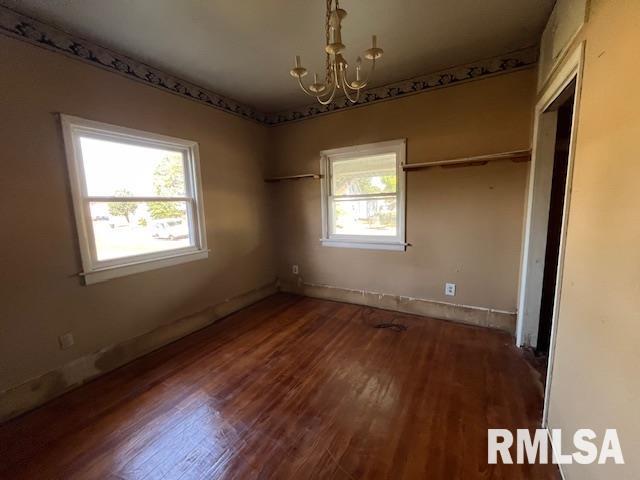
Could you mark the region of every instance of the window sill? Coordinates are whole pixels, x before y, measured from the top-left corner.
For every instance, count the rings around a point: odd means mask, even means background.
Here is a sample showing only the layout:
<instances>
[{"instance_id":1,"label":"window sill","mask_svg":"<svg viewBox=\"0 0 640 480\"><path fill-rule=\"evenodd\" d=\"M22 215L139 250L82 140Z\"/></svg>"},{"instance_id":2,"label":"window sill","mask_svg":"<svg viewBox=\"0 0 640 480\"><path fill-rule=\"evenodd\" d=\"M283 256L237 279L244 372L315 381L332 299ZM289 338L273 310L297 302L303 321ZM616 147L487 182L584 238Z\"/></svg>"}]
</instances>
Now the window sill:
<instances>
[{"instance_id":1,"label":"window sill","mask_svg":"<svg viewBox=\"0 0 640 480\"><path fill-rule=\"evenodd\" d=\"M320 239L323 246L346 248L365 249L395 251L406 251L407 243L397 242L386 242L364 241L343 240L329 239Z\"/></svg>"},{"instance_id":2,"label":"window sill","mask_svg":"<svg viewBox=\"0 0 640 480\"><path fill-rule=\"evenodd\" d=\"M182 253L155 259L101 268L79 274L84 278L85 285L97 283L115 278L176 265L202 259L208 258L209 250L198 250L185 253Z\"/></svg>"}]
</instances>

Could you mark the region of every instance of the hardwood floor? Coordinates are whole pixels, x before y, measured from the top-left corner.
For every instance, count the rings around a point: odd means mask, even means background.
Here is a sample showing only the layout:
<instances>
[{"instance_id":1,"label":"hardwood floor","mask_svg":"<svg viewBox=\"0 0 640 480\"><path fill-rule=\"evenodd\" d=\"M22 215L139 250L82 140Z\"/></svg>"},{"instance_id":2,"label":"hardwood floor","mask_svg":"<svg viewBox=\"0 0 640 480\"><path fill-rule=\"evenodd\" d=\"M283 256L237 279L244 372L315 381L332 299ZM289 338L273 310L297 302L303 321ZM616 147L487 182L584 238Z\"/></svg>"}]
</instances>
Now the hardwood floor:
<instances>
[{"instance_id":1,"label":"hardwood floor","mask_svg":"<svg viewBox=\"0 0 640 480\"><path fill-rule=\"evenodd\" d=\"M508 335L496 331L352 305L278 294L94 381L0 427L0 479L267 479L524 479L539 480L560 478L553 465L487 465L487 428L536 428L541 414L542 399L539 381ZM408 327L405 332L373 328L379 322L398 322Z\"/></svg>"}]
</instances>

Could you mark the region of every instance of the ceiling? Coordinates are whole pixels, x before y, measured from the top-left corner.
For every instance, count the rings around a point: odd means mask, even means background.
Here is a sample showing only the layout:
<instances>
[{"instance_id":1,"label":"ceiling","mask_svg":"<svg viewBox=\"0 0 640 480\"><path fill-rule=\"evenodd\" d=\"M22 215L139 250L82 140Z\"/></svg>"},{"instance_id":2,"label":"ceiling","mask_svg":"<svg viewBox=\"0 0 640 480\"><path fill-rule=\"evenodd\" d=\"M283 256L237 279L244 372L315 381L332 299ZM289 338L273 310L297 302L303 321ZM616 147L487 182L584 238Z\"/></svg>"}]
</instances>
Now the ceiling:
<instances>
[{"instance_id":1,"label":"ceiling","mask_svg":"<svg viewBox=\"0 0 640 480\"><path fill-rule=\"evenodd\" d=\"M303 64L311 73L324 71L324 19L325 1L317 0L0 0L1 4L109 48L264 112L280 111L310 103L310 98L303 94L289 73L295 55L301 55ZM379 86L528 47L537 43L555 0L341 0L340 5L349 13L343 24L343 42L347 45L346 58L353 61L360 52L369 47L371 34L377 34L379 46L385 50L385 55L377 66L372 86Z\"/></svg>"}]
</instances>

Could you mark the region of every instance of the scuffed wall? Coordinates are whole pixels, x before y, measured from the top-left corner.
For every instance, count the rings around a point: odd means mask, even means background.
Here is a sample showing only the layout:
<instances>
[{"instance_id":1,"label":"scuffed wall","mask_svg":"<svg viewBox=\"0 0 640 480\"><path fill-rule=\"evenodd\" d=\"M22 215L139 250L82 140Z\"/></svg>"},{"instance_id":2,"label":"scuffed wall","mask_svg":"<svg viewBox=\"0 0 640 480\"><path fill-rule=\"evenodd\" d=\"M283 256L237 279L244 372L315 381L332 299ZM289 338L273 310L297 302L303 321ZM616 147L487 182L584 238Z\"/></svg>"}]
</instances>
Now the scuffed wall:
<instances>
[{"instance_id":1,"label":"scuffed wall","mask_svg":"<svg viewBox=\"0 0 640 480\"><path fill-rule=\"evenodd\" d=\"M638 79L640 75L640 2L633 0L592 0L587 24L576 43L586 40L585 64L579 115L573 178L555 357L549 407L549 428L562 428L568 451L572 452L571 437L578 428L595 429L600 442L605 429L617 428L626 465L563 465L566 480L628 480L640 478L640 347L640 124Z\"/></svg>"},{"instance_id":2,"label":"scuffed wall","mask_svg":"<svg viewBox=\"0 0 640 480\"><path fill-rule=\"evenodd\" d=\"M0 392L110 347L159 329L171 323L273 282L276 277L271 236L269 194L263 182L268 144L267 128L34 46L0 36L0 141L1 149L0 206L1 243L0 268ZM209 259L197 261L84 286L77 274L81 268L62 138L56 112L192 140L199 142ZM58 345L58 336L66 332L75 334L75 346L63 352ZM58 391L66 385L53 386L43 380L41 387ZM34 381L34 398L42 394Z\"/></svg>"}]
</instances>

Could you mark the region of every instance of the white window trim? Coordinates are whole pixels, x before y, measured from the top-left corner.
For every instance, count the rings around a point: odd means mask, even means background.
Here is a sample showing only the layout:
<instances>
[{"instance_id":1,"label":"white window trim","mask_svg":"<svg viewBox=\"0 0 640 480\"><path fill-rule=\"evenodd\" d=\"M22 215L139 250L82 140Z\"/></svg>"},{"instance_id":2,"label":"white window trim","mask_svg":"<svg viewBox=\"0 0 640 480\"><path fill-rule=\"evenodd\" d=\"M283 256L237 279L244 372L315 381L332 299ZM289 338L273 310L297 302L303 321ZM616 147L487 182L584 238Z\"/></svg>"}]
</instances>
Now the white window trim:
<instances>
[{"instance_id":1,"label":"white window trim","mask_svg":"<svg viewBox=\"0 0 640 480\"><path fill-rule=\"evenodd\" d=\"M204 217L198 146L196 142L103 123L64 114L60 114L68 167L75 217L83 268L81 275L87 285L123 276L207 258L208 254ZM79 140L80 134L117 141L121 143L129 141L136 145L147 144L183 152L185 160L185 181L187 192L186 197L172 197L173 200L191 202L189 221L190 234L194 236L192 246L182 248L102 261L97 260L94 237L91 222L90 201L98 199L107 200L120 197L101 197L89 196L86 191L86 182L83 169L82 155ZM157 197L126 197L134 201L157 201Z\"/></svg>"},{"instance_id":2,"label":"white window trim","mask_svg":"<svg viewBox=\"0 0 640 480\"><path fill-rule=\"evenodd\" d=\"M406 177L405 172L402 168L406 160L406 139L388 141L340 148L322 151L320 155L322 220L322 235L321 242L324 246L348 248L404 251L407 245L406 240ZM394 237L331 234L330 222L331 211L329 207L331 190L330 165L331 161L354 156L373 155L378 155L392 152L396 154L397 162L397 211L398 235Z\"/></svg>"}]
</instances>

